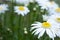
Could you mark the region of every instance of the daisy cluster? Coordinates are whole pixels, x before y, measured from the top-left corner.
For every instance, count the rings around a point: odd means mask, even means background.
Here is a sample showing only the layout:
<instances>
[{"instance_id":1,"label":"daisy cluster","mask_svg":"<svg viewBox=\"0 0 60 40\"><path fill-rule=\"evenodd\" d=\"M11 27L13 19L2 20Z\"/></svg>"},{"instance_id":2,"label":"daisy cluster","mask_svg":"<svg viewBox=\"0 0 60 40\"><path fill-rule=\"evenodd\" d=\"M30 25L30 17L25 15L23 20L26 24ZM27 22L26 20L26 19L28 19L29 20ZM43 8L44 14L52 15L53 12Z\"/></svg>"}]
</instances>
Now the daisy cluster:
<instances>
[{"instance_id":1,"label":"daisy cluster","mask_svg":"<svg viewBox=\"0 0 60 40\"><path fill-rule=\"evenodd\" d=\"M24 6L14 6L14 12L18 14L18 15L21 14L23 16L27 15L30 11L28 7L26 6L29 5L30 2L37 2L40 7L41 5L41 10L42 10L46 9L48 12L48 14L42 15L43 17L43 22L38 22L38 21L31 25L32 26L30 30L31 32L33 30L32 34L37 35L38 35L38 39L43 36L43 35L46 31L46 34L53 40L54 40L55 37L60 37L60 8L57 3L53 2L55 1L45 0L13 0L13 2L16 2L18 4L24 4ZM9 8L8 4L0 4L0 13L6 13L4 12L9 10ZM36 10L35 7L34 10ZM8 1L9 0L7 0L7 1ZM10 1L11 1L12 0L10 0ZM34 31L34 29L35 29L35 30Z\"/></svg>"},{"instance_id":2,"label":"daisy cluster","mask_svg":"<svg viewBox=\"0 0 60 40\"><path fill-rule=\"evenodd\" d=\"M39 5L40 7L41 5L41 9L46 9L48 12L48 14L42 15L43 17L43 22L38 22L38 21L31 25L32 26L30 31L33 31L32 34L37 35L38 35L38 39L43 36L43 35L46 31L46 34L53 40L54 40L55 37L60 37L60 6L59 8L58 4L53 1L45 0L36 0Z\"/></svg>"},{"instance_id":3,"label":"daisy cluster","mask_svg":"<svg viewBox=\"0 0 60 40\"><path fill-rule=\"evenodd\" d=\"M14 12L22 15L23 16L27 14L27 13L31 11L25 6L14 6ZM9 8L8 4L0 4L0 13L6 13L4 12L10 10L7 8Z\"/></svg>"}]
</instances>

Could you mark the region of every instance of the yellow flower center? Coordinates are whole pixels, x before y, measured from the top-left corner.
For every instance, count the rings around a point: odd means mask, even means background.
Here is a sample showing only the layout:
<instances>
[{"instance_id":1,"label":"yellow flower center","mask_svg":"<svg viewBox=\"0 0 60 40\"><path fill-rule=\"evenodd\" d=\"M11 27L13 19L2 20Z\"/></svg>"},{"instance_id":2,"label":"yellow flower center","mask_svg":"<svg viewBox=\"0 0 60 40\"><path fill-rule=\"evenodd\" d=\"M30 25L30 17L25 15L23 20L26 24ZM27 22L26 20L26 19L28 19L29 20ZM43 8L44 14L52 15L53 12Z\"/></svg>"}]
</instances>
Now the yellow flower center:
<instances>
[{"instance_id":1,"label":"yellow flower center","mask_svg":"<svg viewBox=\"0 0 60 40\"><path fill-rule=\"evenodd\" d=\"M22 11L24 11L26 9L22 6L21 5L18 9Z\"/></svg>"},{"instance_id":2,"label":"yellow flower center","mask_svg":"<svg viewBox=\"0 0 60 40\"><path fill-rule=\"evenodd\" d=\"M51 24L47 22L43 22L42 25L44 28L50 28L51 26Z\"/></svg>"},{"instance_id":3,"label":"yellow flower center","mask_svg":"<svg viewBox=\"0 0 60 40\"><path fill-rule=\"evenodd\" d=\"M56 18L56 21L59 22L60 22L60 18Z\"/></svg>"},{"instance_id":4,"label":"yellow flower center","mask_svg":"<svg viewBox=\"0 0 60 40\"><path fill-rule=\"evenodd\" d=\"M54 11L59 12L60 12L60 8L58 8Z\"/></svg>"},{"instance_id":5,"label":"yellow flower center","mask_svg":"<svg viewBox=\"0 0 60 40\"><path fill-rule=\"evenodd\" d=\"M4 8L0 7L0 11L1 10Z\"/></svg>"}]
</instances>

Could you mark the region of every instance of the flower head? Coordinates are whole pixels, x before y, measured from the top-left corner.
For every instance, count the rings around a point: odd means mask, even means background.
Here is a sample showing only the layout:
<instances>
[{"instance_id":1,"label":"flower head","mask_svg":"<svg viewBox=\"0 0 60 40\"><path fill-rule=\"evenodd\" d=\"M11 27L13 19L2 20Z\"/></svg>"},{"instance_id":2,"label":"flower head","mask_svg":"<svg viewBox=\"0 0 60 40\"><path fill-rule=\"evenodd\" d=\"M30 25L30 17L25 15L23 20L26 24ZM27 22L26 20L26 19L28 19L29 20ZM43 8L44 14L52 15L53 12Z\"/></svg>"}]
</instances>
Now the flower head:
<instances>
[{"instance_id":1,"label":"flower head","mask_svg":"<svg viewBox=\"0 0 60 40\"><path fill-rule=\"evenodd\" d=\"M15 12L22 15L22 16L26 15L29 11L30 12L28 8L24 6L15 6L14 8Z\"/></svg>"},{"instance_id":2,"label":"flower head","mask_svg":"<svg viewBox=\"0 0 60 40\"><path fill-rule=\"evenodd\" d=\"M55 22L60 25L60 15L54 14L56 15L51 15L49 18L49 20Z\"/></svg>"},{"instance_id":3,"label":"flower head","mask_svg":"<svg viewBox=\"0 0 60 40\"><path fill-rule=\"evenodd\" d=\"M53 14L59 13L59 8L58 4L55 3L57 2L51 1L50 1L47 6L49 8L47 9L50 15L55 15Z\"/></svg>"},{"instance_id":4,"label":"flower head","mask_svg":"<svg viewBox=\"0 0 60 40\"><path fill-rule=\"evenodd\" d=\"M34 32L34 35L38 35L38 38L42 37L45 32L46 32L48 36L54 40L54 37L58 36L59 38L60 36L60 29L59 25L51 21L46 21L48 22L42 22L44 23L38 22L37 22L31 25L32 26L30 31L33 31L31 30L36 29L31 33L33 34Z\"/></svg>"},{"instance_id":5,"label":"flower head","mask_svg":"<svg viewBox=\"0 0 60 40\"><path fill-rule=\"evenodd\" d=\"M39 5L40 7L41 5L41 9L47 9L47 5L49 1L50 0L36 0L36 1Z\"/></svg>"},{"instance_id":6,"label":"flower head","mask_svg":"<svg viewBox=\"0 0 60 40\"><path fill-rule=\"evenodd\" d=\"M0 4L0 13L6 13L4 12L8 10L8 5L6 4Z\"/></svg>"}]
</instances>

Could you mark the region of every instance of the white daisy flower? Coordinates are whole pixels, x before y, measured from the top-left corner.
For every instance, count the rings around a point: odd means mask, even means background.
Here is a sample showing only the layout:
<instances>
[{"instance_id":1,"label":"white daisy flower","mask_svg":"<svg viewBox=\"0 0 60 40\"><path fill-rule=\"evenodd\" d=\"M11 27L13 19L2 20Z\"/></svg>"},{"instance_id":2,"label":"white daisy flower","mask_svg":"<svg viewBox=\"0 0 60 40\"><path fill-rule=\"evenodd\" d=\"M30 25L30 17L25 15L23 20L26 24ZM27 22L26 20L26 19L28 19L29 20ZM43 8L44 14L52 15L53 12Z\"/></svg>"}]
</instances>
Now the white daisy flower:
<instances>
[{"instance_id":1,"label":"white daisy flower","mask_svg":"<svg viewBox=\"0 0 60 40\"><path fill-rule=\"evenodd\" d=\"M50 0L36 0L36 1L39 5L40 7L41 5L41 9L46 9L48 7L46 6L49 1Z\"/></svg>"},{"instance_id":2,"label":"white daisy flower","mask_svg":"<svg viewBox=\"0 0 60 40\"><path fill-rule=\"evenodd\" d=\"M31 11L26 7L24 6L15 6L14 8L15 12L22 15L23 17L25 15L29 12Z\"/></svg>"},{"instance_id":3,"label":"white daisy flower","mask_svg":"<svg viewBox=\"0 0 60 40\"><path fill-rule=\"evenodd\" d=\"M44 4L42 7L43 8L47 9L45 10L50 10L51 11L53 9L57 8L59 6L53 1L49 1L45 3Z\"/></svg>"},{"instance_id":4,"label":"white daisy flower","mask_svg":"<svg viewBox=\"0 0 60 40\"><path fill-rule=\"evenodd\" d=\"M6 4L0 4L0 13L6 13L4 12L8 10L8 5Z\"/></svg>"},{"instance_id":5,"label":"white daisy flower","mask_svg":"<svg viewBox=\"0 0 60 40\"><path fill-rule=\"evenodd\" d=\"M49 21L49 20L46 22L41 23L41 22L37 22L31 25L31 26L33 26L33 27L31 27L31 30L30 31L34 30L34 31L31 33L35 35L38 35L38 39L43 36L44 33L46 32L47 34L51 39L54 40L54 37L55 37L57 36L60 37L60 28L58 24L54 23L53 21ZM35 30L34 29L35 29Z\"/></svg>"},{"instance_id":6,"label":"white daisy flower","mask_svg":"<svg viewBox=\"0 0 60 40\"><path fill-rule=\"evenodd\" d=\"M56 9L60 7L53 1L51 1L47 3L47 8L49 9L47 9L50 15L52 15L56 13L57 12L54 12L58 10Z\"/></svg>"},{"instance_id":7,"label":"white daisy flower","mask_svg":"<svg viewBox=\"0 0 60 40\"><path fill-rule=\"evenodd\" d=\"M59 7L57 3L56 5L56 2L52 1L49 1L47 7L50 9L54 9L58 7Z\"/></svg>"},{"instance_id":8,"label":"white daisy flower","mask_svg":"<svg viewBox=\"0 0 60 40\"><path fill-rule=\"evenodd\" d=\"M51 15L57 14L60 15L60 8L58 7L54 8L56 9L52 9L48 11L50 14ZM52 10L52 11L51 12L51 10Z\"/></svg>"},{"instance_id":9,"label":"white daisy flower","mask_svg":"<svg viewBox=\"0 0 60 40\"><path fill-rule=\"evenodd\" d=\"M60 25L60 15L54 14L56 15L51 15L49 18L50 22L52 20L54 22L55 22Z\"/></svg>"},{"instance_id":10,"label":"white daisy flower","mask_svg":"<svg viewBox=\"0 0 60 40\"><path fill-rule=\"evenodd\" d=\"M41 7L42 5L41 9L45 9L48 10L50 16L51 15L55 14L60 11L58 10L60 9L58 5L53 1L47 1L47 2L43 4L42 2Z\"/></svg>"}]
</instances>

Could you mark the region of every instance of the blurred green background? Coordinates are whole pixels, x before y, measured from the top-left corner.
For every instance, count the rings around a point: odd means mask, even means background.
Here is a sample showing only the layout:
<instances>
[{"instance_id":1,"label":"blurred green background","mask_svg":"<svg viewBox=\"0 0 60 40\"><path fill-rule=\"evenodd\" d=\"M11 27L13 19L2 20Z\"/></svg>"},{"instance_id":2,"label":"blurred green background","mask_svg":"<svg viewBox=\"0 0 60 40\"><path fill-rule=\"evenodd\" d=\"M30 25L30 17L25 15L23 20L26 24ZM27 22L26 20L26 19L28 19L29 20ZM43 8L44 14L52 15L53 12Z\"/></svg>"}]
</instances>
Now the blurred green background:
<instances>
[{"instance_id":1,"label":"blurred green background","mask_svg":"<svg viewBox=\"0 0 60 40\"><path fill-rule=\"evenodd\" d=\"M9 9L6 13L2 14L1 12L0 17L0 40L47 40L51 40L46 34L44 35L39 39L37 38L37 34L35 37L33 34L31 34L30 30L31 24L35 22L36 21L43 22L42 15L48 12L46 11L45 9L42 13L41 10L37 3L33 2L35 3L30 3L28 6L28 7L30 11L26 16L19 15L16 13L14 13L14 6L21 5L19 4L18 4L4 0L0 0L0 4L8 4L9 6L10 11ZM57 2L55 3L58 3L60 6L60 0L53 0ZM35 12L33 9L35 6L37 9ZM60 40L60 38L56 37L55 40ZM26 33L25 34L25 30L28 32ZM26 28L26 29L25 29L25 28Z\"/></svg>"}]
</instances>

